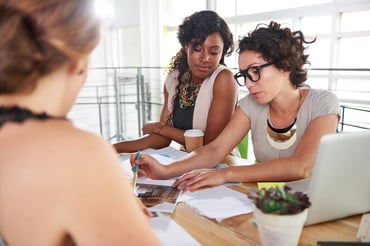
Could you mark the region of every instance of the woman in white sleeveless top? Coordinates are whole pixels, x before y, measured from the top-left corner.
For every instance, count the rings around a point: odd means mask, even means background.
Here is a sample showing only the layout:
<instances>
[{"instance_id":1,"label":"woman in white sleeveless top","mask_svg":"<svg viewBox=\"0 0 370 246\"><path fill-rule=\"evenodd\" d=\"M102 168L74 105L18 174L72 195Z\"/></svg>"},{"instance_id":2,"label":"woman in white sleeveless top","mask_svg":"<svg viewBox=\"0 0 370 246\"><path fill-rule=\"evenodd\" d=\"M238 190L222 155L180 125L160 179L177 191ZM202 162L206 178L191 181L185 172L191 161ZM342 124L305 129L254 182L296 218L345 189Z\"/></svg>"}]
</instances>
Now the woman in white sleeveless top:
<instances>
[{"instance_id":1,"label":"woman in white sleeveless top","mask_svg":"<svg viewBox=\"0 0 370 246\"><path fill-rule=\"evenodd\" d=\"M170 64L170 70L164 85L164 102L159 122L145 124L142 130L145 135L139 139L127 140L114 144L115 149L119 152L133 152L148 148L162 148L170 145L172 140L184 146L184 131L190 129L200 129L204 131L204 144L208 144L217 137L232 117L237 104L237 87L234 82L232 72L225 67L224 57L233 52L233 37L225 21L213 11L200 11L186 18L179 27L178 38L182 48L172 60Z\"/></svg>"}]
</instances>

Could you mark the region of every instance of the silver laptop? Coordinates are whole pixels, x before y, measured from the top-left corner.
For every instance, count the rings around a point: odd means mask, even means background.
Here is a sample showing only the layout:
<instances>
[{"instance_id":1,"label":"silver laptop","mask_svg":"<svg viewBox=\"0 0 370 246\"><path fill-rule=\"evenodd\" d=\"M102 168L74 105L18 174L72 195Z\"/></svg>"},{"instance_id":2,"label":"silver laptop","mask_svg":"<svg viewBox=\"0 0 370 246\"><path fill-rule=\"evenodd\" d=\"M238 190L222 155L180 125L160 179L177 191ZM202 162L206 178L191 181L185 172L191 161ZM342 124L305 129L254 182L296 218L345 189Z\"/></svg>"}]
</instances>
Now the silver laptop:
<instances>
[{"instance_id":1,"label":"silver laptop","mask_svg":"<svg viewBox=\"0 0 370 246\"><path fill-rule=\"evenodd\" d=\"M306 192L312 204L308 212L308 216L305 225L309 225L337 219L357 214L365 213L370 211L370 131L362 131L358 132L350 132L330 134L322 137L320 143L316 159L311 178L285 183L294 190Z\"/></svg>"}]
</instances>

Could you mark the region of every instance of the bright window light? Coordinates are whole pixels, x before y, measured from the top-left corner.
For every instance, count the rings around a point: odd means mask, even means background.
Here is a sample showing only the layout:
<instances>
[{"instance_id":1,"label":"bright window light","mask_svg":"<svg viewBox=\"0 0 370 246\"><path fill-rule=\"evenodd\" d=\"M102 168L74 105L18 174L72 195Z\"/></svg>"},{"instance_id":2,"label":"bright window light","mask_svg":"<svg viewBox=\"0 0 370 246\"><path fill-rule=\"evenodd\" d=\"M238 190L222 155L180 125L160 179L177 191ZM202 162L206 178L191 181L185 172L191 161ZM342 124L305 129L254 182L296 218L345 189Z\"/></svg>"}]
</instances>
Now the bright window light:
<instances>
[{"instance_id":1,"label":"bright window light","mask_svg":"<svg viewBox=\"0 0 370 246\"><path fill-rule=\"evenodd\" d=\"M111 1L107 0L95 0L95 11L96 13L99 17L100 18L104 20L107 19L112 18L114 13L113 9L113 5Z\"/></svg>"}]
</instances>

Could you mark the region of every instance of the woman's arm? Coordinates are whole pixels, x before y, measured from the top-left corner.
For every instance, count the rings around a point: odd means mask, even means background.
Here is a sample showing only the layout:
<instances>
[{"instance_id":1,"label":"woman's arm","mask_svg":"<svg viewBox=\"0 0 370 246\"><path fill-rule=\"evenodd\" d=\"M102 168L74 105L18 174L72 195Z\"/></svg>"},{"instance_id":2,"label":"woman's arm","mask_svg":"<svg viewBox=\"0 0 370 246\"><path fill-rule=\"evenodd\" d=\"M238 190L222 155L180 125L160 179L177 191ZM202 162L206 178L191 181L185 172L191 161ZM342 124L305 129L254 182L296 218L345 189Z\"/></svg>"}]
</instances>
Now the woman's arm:
<instances>
[{"instance_id":1,"label":"woman's arm","mask_svg":"<svg viewBox=\"0 0 370 246\"><path fill-rule=\"evenodd\" d=\"M126 140L113 144L113 148L114 147L118 153L128 153L135 152L143 149L152 148L156 149L165 147L170 145L172 139L176 140L168 132L171 130L166 128L172 128L170 120L170 113L168 110L168 94L167 90L164 85L164 103L162 109L160 118L160 122L150 123L144 125L143 130L144 136L140 138L130 140ZM183 135L183 130L182 133L175 133L177 137L177 135Z\"/></svg>"},{"instance_id":2,"label":"woman's arm","mask_svg":"<svg viewBox=\"0 0 370 246\"><path fill-rule=\"evenodd\" d=\"M241 140L248 132L250 128L250 123L249 119L242 110L238 107L235 113L225 128L214 141L196 150L191 153L184 159L180 161L175 162L170 165L166 166L166 177L172 177L181 175L189 171L200 168L209 168L213 167L217 164L224 162L226 157L231 151Z\"/></svg>"},{"instance_id":3,"label":"woman's arm","mask_svg":"<svg viewBox=\"0 0 370 246\"><path fill-rule=\"evenodd\" d=\"M337 115L331 114L333 115L326 115L320 116L311 121L297 146L293 156L286 158L280 158L250 166L246 166L243 172L240 172L237 168L231 169L231 173L228 173L228 180L243 180L244 182L267 181L287 181L307 178L310 174L313 168L318 149L319 144L321 137L327 134L335 133L337 127L338 119Z\"/></svg>"},{"instance_id":4,"label":"woman's arm","mask_svg":"<svg viewBox=\"0 0 370 246\"><path fill-rule=\"evenodd\" d=\"M124 141L113 144L113 146L118 153L130 153L149 148L152 148L157 149L169 146L171 140L157 134L149 134L142 137L136 139L128 140L124 140Z\"/></svg>"},{"instance_id":5,"label":"woman's arm","mask_svg":"<svg viewBox=\"0 0 370 246\"><path fill-rule=\"evenodd\" d=\"M213 97L209 111L208 115L207 120L206 130L204 138L204 144L207 144L214 140L221 132L225 127L232 117L235 111L237 100L238 95L237 86L231 71L226 68L219 73L215 79L213 91Z\"/></svg>"},{"instance_id":6,"label":"woman's arm","mask_svg":"<svg viewBox=\"0 0 370 246\"><path fill-rule=\"evenodd\" d=\"M275 181L288 181L306 178L309 176L312 170L318 149L318 147L321 137L327 134L335 133L337 126L338 116L333 114L320 116L312 121L307 128L296 149L292 157L284 158L280 158L248 166L234 166L223 169L213 170L196 170L193 172L183 175L174 185L179 185L179 188L193 190L205 186L212 185L216 185L231 181L244 182Z\"/></svg>"}]
</instances>

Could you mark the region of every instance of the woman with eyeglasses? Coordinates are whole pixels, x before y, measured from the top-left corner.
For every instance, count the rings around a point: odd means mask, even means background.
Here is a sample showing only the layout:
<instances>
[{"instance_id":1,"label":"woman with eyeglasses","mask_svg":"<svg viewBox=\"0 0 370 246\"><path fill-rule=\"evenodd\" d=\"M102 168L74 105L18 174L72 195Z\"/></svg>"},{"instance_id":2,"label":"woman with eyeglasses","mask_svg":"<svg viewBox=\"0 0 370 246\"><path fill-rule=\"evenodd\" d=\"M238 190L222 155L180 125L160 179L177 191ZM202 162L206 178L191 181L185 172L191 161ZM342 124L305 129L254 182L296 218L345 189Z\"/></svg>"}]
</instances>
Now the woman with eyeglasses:
<instances>
[{"instance_id":1,"label":"woman with eyeglasses","mask_svg":"<svg viewBox=\"0 0 370 246\"><path fill-rule=\"evenodd\" d=\"M313 167L320 139L323 135L336 132L340 111L338 98L332 93L325 90L313 89L304 84L307 78L307 71L303 68L307 61L308 55L304 54L306 44L316 41L307 42L301 31L292 31L288 28L282 28L280 24L272 22L268 25L260 25L239 41L239 71L234 77L239 85L247 87L250 93L239 101L239 105L232 119L221 133L215 140L190 154L188 158L173 163L167 166L161 165L149 156L144 156L137 162L140 166L140 174L153 178L162 179L182 175L173 185L180 189L193 190L203 186L218 185L229 181L246 182L273 181L287 181L305 178L309 176ZM211 169L216 163L222 163L227 155L241 140L250 131L257 164L245 166L233 166L222 169Z\"/></svg>"},{"instance_id":2,"label":"woman with eyeglasses","mask_svg":"<svg viewBox=\"0 0 370 246\"><path fill-rule=\"evenodd\" d=\"M214 11L205 10L197 12L185 18L178 30L178 39L181 45L181 49L171 60L168 74L164 83L164 101L159 121L147 123L143 126L144 137L136 139L125 140L113 145L118 152L135 152L140 149L153 148L157 149L169 146L172 140L184 146L185 142L184 131L190 129L201 129L204 133L204 144L209 143L217 137L232 117L237 104L237 87L234 81L232 72L225 65L225 57L230 55L234 49L233 36L226 22Z\"/></svg>"}]
</instances>

